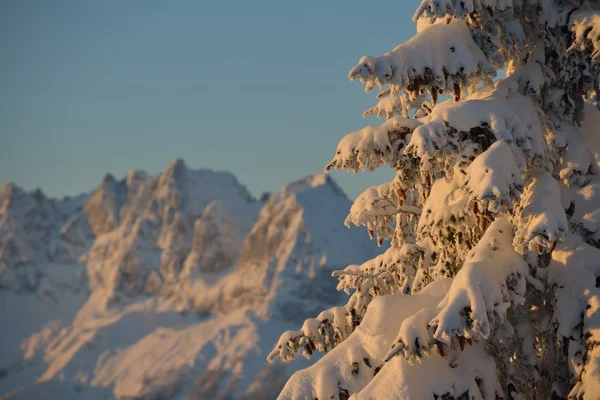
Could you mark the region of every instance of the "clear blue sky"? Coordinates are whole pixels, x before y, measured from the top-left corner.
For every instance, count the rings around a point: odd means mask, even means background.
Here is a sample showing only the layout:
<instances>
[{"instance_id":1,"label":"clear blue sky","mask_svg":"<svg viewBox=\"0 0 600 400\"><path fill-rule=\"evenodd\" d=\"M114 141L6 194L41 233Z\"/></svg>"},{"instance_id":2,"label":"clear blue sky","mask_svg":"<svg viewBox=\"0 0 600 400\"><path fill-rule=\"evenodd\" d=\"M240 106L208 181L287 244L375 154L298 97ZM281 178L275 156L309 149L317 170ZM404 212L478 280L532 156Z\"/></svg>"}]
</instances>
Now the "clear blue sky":
<instances>
[{"instance_id":1,"label":"clear blue sky","mask_svg":"<svg viewBox=\"0 0 600 400\"><path fill-rule=\"evenodd\" d=\"M348 81L347 73L362 55L385 52L414 35L415 27L410 18L418 2L390 1L290 1L118 0L104 1L60 0L9 0L0 2L0 186L11 180L28 189L40 187L51 196L75 194L94 188L107 171L121 178L129 168L143 169L154 173L164 169L172 157L182 157L189 166L232 171L255 194L274 190L293 179L321 170L334 154L338 141L347 133L378 121L361 117L362 111L375 103L374 93L365 95L362 85ZM332 175L351 196L394 175L387 167L382 172L360 176L337 173Z\"/></svg>"}]
</instances>

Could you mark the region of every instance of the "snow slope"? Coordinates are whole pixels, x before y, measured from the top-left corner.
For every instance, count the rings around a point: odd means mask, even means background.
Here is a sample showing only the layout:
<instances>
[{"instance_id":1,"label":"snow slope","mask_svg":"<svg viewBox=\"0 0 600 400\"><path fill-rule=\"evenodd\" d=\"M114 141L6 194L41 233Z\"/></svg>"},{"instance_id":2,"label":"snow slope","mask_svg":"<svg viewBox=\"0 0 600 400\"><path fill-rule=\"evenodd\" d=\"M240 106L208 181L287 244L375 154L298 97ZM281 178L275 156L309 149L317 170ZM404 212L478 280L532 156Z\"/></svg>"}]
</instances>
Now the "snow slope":
<instances>
[{"instance_id":1,"label":"snow slope","mask_svg":"<svg viewBox=\"0 0 600 400\"><path fill-rule=\"evenodd\" d=\"M229 398L275 398L292 372L308 365L303 359L287 365L266 363L266 356L277 336L322 309L339 303L334 278L320 279L352 262L373 257L377 248L360 229L347 230L342 225L352 203L330 178L318 173L292 183L259 202L229 173L189 169L182 160L174 159L163 173L154 176L141 171L130 171L122 181L107 175L93 192L61 200L48 199L39 191L28 193L9 183L0 193L0 317L4 323L0 328L0 399L34 398L43 394L48 399L91 398Z\"/></svg>"}]
</instances>

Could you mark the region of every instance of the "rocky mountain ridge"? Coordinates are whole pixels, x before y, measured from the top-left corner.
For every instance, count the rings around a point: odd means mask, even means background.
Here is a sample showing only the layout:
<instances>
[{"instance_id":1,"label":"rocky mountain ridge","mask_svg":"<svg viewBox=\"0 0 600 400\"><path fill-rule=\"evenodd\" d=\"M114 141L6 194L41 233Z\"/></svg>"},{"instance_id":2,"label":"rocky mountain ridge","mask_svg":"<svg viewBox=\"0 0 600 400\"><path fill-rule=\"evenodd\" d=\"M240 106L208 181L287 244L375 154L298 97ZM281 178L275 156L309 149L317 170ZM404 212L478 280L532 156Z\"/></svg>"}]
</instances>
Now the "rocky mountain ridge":
<instances>
[{"instance_id":1,"label":"rocky mountain ridge","mask_svg":"<svg viewBox=\"0 0 600 400\"><path fill-rule=\"evenodd\" d=\"M120 181L108 174L93 192L61 200L49 199L39 191L28 193L10 183L0 190L0 315L13 328L0 330L1 371L0 394L9 393L14 398L26 398L42 388L51 387L59 391L56 398L65 398L64 391L74 396L112 398L185 398L258 398L278 390L292 371L303 364L275 367L264 362L278 332L291 328L326 307L341 302L333 290L335 279L328 277L332 270L372 257L377 250L364 231L346 229L342 225L351 203L334 181L322 174L311 175L283 187L280 191L256 201L231 173L189 169L181 159L176 159L158 176L132 170Z\"/></svg>"}]
</instances>

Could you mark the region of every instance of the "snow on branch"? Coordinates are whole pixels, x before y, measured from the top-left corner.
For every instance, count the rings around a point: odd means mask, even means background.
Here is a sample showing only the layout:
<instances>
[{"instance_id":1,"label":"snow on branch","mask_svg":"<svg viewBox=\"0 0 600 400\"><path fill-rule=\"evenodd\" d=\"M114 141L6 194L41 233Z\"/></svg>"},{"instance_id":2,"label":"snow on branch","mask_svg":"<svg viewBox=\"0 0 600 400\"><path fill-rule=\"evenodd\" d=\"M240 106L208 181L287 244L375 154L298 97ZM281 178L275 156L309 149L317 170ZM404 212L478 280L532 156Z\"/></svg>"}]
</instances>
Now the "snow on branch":
<instances>
[{"instance_id":1,"label":"snow on branch","mask_svg":"<svg viewBox=\"0 0 600 400\"><path fill-rule=\"evenodd\" d=\"M448 294L440 305L442 309L430 323L435 329L433 337L437 340L449 345L452 334L474 339L488 339L493 321L503 324L508 307L523 303L526 283L525 279L528 274L528 266L519 254L514 251L512 245L512 227L507 218L498 218L490 226L479 243L471 251L467 257L467 261L456 277Z\"/></svg>"},{"instance_id":2,"label":"snow on branch","mask_svg":"<svg viewBox=\"0 0 600 400\"><path fill-rule=\"evenodd\" d=\"M437 105L429 116L421 119L424 124L416 128L404 150L404 154L421 159L421 170L430 169L432 165L444 165L448 157L455 157L473 144L477 144L479 152L487 150L494 141L504 141L509 145L519 169L524 169L530 160L545 158L545 140L541 123L531 100L517 92L518 88L517 83L505 80L498 82L495 88L483 88L466 99L457 103L446 101Z\"/></svg>"},{"instance_id":3,"label":"snow on branch","mask_svg":"<svg viewBox=\"0 0 600 400\"><path fill-rule=\"evenodd\" d=\"M565 208L570 223L573 224L573 230L578 232L585 238L600 244L600 207L597 205L600 204L600 178L596 176L591 178L589 183L582 187L575 186L568 188L563 187L562 196L563 207Z\"/></svg>"},{"instance_id":4,"label":"snow on branch","mask_svg":"<svg viewBox=\"0 0 600 400\"><path fill-rule=\"evenodd\" d=\"M390 247L382 254L360 265L351 265L342 270L335 271L331 274L339 279L337 290L342 290L348 294L355 290L345 307L337 307L324 311L315 319L309 319L304 322L301 330L285 332L280 338L278 342L268 357L269 362L278 356L285 361L294 359L299 351L308 359L316 350L328 352L346 339L362 321L369 306L374 299L380 296L411 292L411 287L417 268L425 264L428 256L428 250L415 244L405 244L399 248L395 247Z\"/></svg>"},{"instance_id":5,"label":"snow on branch","mask_svg":"<svg viewBox=\"0 0 600 400\"><path fill-rule=\"evenodd\" d=\"M402 320L421 309L435 306L447 292L450 280L436 281L417 294L409 296L400 293L390 296L381 296L375 299L370 306L362 324L342 343L310 367L295 373L286 384L279 396L280 399L298 400L313 399L346 399L362 390L387 367L383 362L386 353ZM417 365L415 373L420 372ZM384 395L377 398L388 398ZM386 384L385 388L392 388Z\"/></svg>"},{"instance_id":6,"label":"snow on branch","mask_svg":"<svg viewBox=\"0 0 600 400\"><path fill-rule=\"evenodd\" d=\"M349 79L354 80L358 79L366 85L366 91L370 91L373 87L378 86L390 85L395 93L405 90L417 97L423 88L430 92L434 98L438 93L447 91L454 93L455 99L460 99L461 86L470 86L482 81L489 81L496 73L479 47L475 44L465 23L454 20L447 25L434 25L420 32L407 42L398 46L392 51L379 56L363 56L358 63L349 73Z\"/></svg>"},{"instance_id":7,"label":"snow on branch","mask_svg":"<svg viewBox=\"0 0 600 400\"><path fill-rule=\"evenodd\" d=\"M392 95L387 95L380 98L377 105L370 108L366 110L363 114L364 118L374 115L379 119L384 118L389 119L396 115L401 115L406 118L408 118L408 112L404 112L405 108L402 102L402 98L398 96Z\"/></svg>"},{"instance_id":8,"label":"snow on branch","mask_svg":"<svg viewBox=\"0 0 600 400\"><path fill-rule=\"evenodd\" d=\"M549 77L555 79L554 73L545 64L545 53L544 55L545 46L540 42L529 55L526 63L516 66L516 61L510 62L507 71L507 77L504 84L513 84L515 81L518 86L519 92L524 95L530 96L536 99L540 99L542 92L542 88L550 81Z\"/></svg>"},{"instance_id":9,"label":"snow on branch","mask_svg":"<svg viewBox=\"0 0 600 400\"><path fill-rule=\"evenodd\" d=\"M585 346L587 350L586 358L577 353L576 358L573 362L583 364L584 368L578 368L580 370L579 379L569 394L569 398L591 398L600 392L600 294L597 289L594 295L590 296L584 318L584 330Z\"/></svg>"},{"instance_id":10,"label":"snow on branch","mask_svg":"<svg viewBox=\"0 0 600 400\"><path fill-rule=\"evenodd\" d=\"M523 5L521 0L422 0L413 16L413 20L416 21L423 15L429 17L437 17L442 18L448 15L460 17L464 17L472 13L486 9L490 11L509 11L515 8L519 8Z\"/></svg>"},{"instance_id":11,"label":"snow on branch","mask_svg":"<svg viewBox=\"0 0 600 400\"><path fill-rule=\"evenodd\" d=\"M315 350L326 352L332 349L348 337L354 329L354 325L350 313L343 307L334 307L320 313L316 319L309 319L304 322L301 330L297 331L286 331L280 338L278 342L267 358L270 362L279 356L282 360L287 361L294 359L297 352L301 350L303 355L309 359Z\"/></svg>"},{"instance_id":12,"label":"snow on branch","mask_svg":"<svg viewBox=\"0 0 600 400\"><path fill-rule=\"evenodd\" d=\"M553 322L558 324L557 335L565 340L569 340L569 364L573 375L577 377L577 381L569 394L568 398L576 398L591 399L596 394L600 393L600 289L598 284L600 276L600 251L582 241L580 235L574 234L556 248L552 255L552 260L548 268L548 282L554 289Z\"/></svg>"},{"instance_id":13,"label":"snow on branch","mask_svg":"<svg viewBox=\"0 0 600 400\"><path fill-rule=\"evenodd\" d=\"M456 224L460 221L468 217L468 211L467 207L469 199L463 191L459 189L455 182L439 179L432 186L430 194L424 207L424 212L421 214L417 230L418 238L423 239L432 236L437 240L437 236L432 228L438 226Z\"/></svg>"},{"instance_id":14,"label":"snow on branch","mask_svg":"<svg viewBox=\"0 0 600 400\"><path fill-rule=\"evenodd\" d=\"M395 117L378 126L368 126L358 131L346 135L338 145L336 154L332 160L325 168L326 173L330 169L351 171L355 173L366 168L372 171L386 164L394 164L401 155L401 151L406 143L407 136L421 123L414 119Z\"/></svg>"},{"instance_id":15,"label":"snow on branch","mask_svg":"<svg viewBox=\"0 0 600 400\"><path fill-rule=\"evenodd\" d=\"M381 255L360 265L352 265L342 270L332 272L332 276L339 278L337 289L350 294L350 290L355 290L346 306L357 322L361 321L371 301L378 296L399 293L411 293L416 271L421 268L427 268L430 255L427 248L414 244L404 244L400 248L390 247Z\"/></svg>"},{"instance_id":16,"label":"snow on branch","mask_svg":"<svg viewBox=\"0 0 600 400\"><path fill-rule=\"evenodd\" d=\"M468 208L469 198L465 191L459 188L455 182L440 178L432 185L431 192L424 206L424 211L421 215L417 229L417 243L425 245L429 244L431 256L431 266L425 265L417 271L413 288L414 292L424 287L432 280L454 277L464 262L466 254L481 238L481 232L475 218Z\"/></svg>"},{"instance_id":17,"label":"snow on branch","mask_svg":"<svg viewBox=\"0 0 600 400\"><path fill-rule=\"evenodd\" d=\"M591 57L594 63L600 62L600 7L594 9L588 4L586 4L572 14L570 21L570 29L573 33L574 39L569 51L577 50L583 52L591 52Z\"/></svg>"},{"instance_id":18,"label":"snow on branch","mask_svg":"<svg viewBox=\"0 0 600 400\"><path fill-rule=\"evenodd\" d=\"M465 348L457 359L449 363L447 359L437 354L433 354L417 363L411 364L400 357L396 357L385 364L381 370L366 387L359 392L358 399L470 399L493 400L502 398L502 387L497 375L497 365L494 359L487 351L484 342Z\"/></svg>"},{"instance_id":19,"label":"snow on branch","mask_svg":"<svg viewBox=\"0 0 600 400\"><path fill-rule=\"evenodd\" d=\"M395 220L394 216L400 213L407 213L420 215L421 211L418 207L404 205L406 195L402 189L393 188L393 182L389 182L381 185L371 187L359 195L354 202L344 223L349 227L351 223L357 226L366 226L371 238L376 236L380 247L383 240L389 239L393 236L395 231L394 226Z\"/></svg>"},{"instance_id":20,"label":"snow on branch","mask_svg":"<svg viewBox=\"0 0 600 400\"><path fill-rule=\"evenodd\" d=\"M391 93L390 89L386 89L377 96L379 100L377 105L366 110L363 114L364 118L374 115L379 119L384 118L389 119L396 115L400 115L408 119L411 110L415 109L417 113L413 114L415 118L420 118L429 114L433 108L433 106L426 96L426 93L422 93L414 99L406 93L404 93L400 96ZM384 96L380 94L384 92Z\"/></svg>"},{"instance_id":21,"label":"snow on branch","mask_svg":"<svg viewBox=\"0 0 600 400\"><path fill-rule=\"evenodd\" d=\"M533 9L539 15L535 15L537 22L545 24L550 27L563 26L567 21L569 13L572 8L564 5L562 1L541 0L426 0L422 0L413 16L413 20L417 21L421 19L433 20L444 17L447 22L451 17L463 18L467 18L477 27L484 23L477 18L481 15L488 15L493 16L498 14L514 19L519 16L525 8L530 14Z\"/></svg>"},{"instance_id":22,"label":"snow on branch","mask_svg":"<svg viewBox=\"0 0 600 400\"><path fill-rule=\"evenodd\" d=\"M597 174L597 166L596 161L588 146L585 138L579 128L566 121L555 121L554 125L556 126L554 144L557 148L561 156L560 163L557 167L559 176L565 185L570 186L576 185L583 186L588 182L588 174L591 173Z\"/></svg>"},{"instance_id":23,"label":"snow on branch","mask_svg":"<svg viewBox=\"0 0 600 400\"><path fill-rule=\"evenodd\" d=\"M475 159L466 170L464 180L461 176L462 186L470 196L472 202L478 202L478 211L486 211L496 214L512 209L512 202L518 200L523 189L523 182L520 169L516 163L510 148L504 141L497 141Z\"/></svg>"},{"instance_id":24,"label":"snow on branch","mask_svg":"<svg viewBox=\"0 0 600 400\"><path fill-rule=\"evenodd\" d=\"M561 203L561 196L559 184L550 174L546 173L534 178L530 185L526 189L522 200L515 212L516 232L513 244L516 250L523 255L530 251L540 254L549 254L566 236L568 229L567 219Z\"/></svg>"},{"instance_id":25,"label":"snow on branch","mask_svg":"<svg viewBox=\"0 0 600 400\"><path fill-rule=\"evenodd\" d=\"M464 349L465 343L488 339L494 326L504 322L508 308L524 302L528 266L521 256L512 249L512 227L506 217L500 217L492 223L479 243L471 250L464 265L454 279L448 293L436 308L423 310L402 322L393 349L386 355L386 361L401 353L409 361L417 360L428 355L431 348L435 345L441 355L446 354L446 346Z\"/></svg>"},{"instance_id":26,"label":"snow on branch","mask_svg":"<svg viewBox=\"0 0 600 400\"><path fill-rule=\"evenodd\" d=\"M582 95L596 102L596 106L600 109L600 71L600 3L587 2L582 7L572 13L569 22L569 27L572 34L572 40L566 56L561 67L560 78L571 84L571 88L567 87L567 102L563 101L566 106L570 106L569 101L574 102L578 109L571 112L575 116L571 119L576 122L580 122L582 116L580 110L583 106L581 99ZM563 114L560 108L558 114Z\"/></svg>"}]
</instances>

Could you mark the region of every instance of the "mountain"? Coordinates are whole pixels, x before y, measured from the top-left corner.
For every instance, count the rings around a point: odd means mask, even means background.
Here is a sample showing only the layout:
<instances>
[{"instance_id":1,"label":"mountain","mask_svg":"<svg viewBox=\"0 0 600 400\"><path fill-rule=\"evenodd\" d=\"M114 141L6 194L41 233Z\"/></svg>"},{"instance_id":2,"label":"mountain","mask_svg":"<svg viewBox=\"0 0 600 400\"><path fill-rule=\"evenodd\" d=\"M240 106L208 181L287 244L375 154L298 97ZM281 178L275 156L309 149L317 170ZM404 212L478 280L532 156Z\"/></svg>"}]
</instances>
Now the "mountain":
<instances>
[{"instance_id":1,"label":"mountain","mask_svg":"<svg viewBox=\"0 0 600 400\"><path fill-rule=\"evenodd\" d=\"M181 159L174 159L163 173L152 175L142 171L130 171L122 181L107 174L93 192L60 200L47 198L40 190L29 193L10 183L0 190L0 348L0 398L31 398L43 393L46 398L237 398L274 398L292 372L307 365L301 359L291 364L269 364L264 360L282 331L297 328L302 321L342 301L334 289L337 281L329 276L332 270L373 257L378 250L361 229L348 230L342 224L352 203L329 176L318 174L308 176L256 201L231 173L189 169Z\"/></svg>"}]
</instances>

